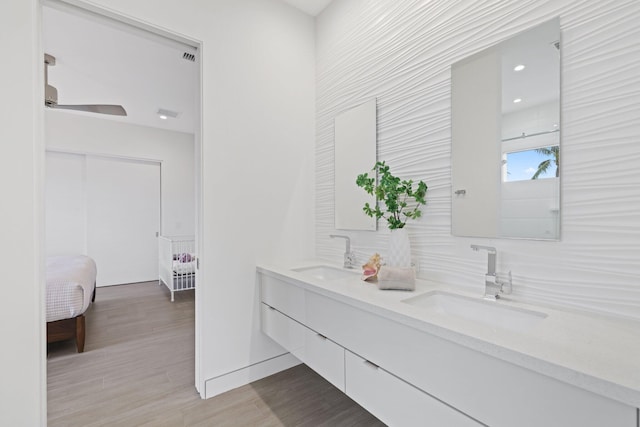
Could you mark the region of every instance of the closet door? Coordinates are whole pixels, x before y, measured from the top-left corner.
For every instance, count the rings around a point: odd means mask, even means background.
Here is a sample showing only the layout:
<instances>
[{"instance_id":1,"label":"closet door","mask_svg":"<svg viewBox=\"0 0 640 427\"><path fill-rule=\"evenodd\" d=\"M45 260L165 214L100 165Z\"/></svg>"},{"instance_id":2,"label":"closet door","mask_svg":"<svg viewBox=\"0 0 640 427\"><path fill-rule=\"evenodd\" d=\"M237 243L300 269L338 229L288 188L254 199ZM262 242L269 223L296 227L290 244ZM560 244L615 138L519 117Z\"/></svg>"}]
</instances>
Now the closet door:
<instances>
[{"instance_id":1,"label":"closet door","mask_svg":"<svg viewBox=\"0 0 640 427\"><path fill-rule=\"evenodd\" d=\"M46 161L45 211L46 223L46 252L48 256L86 254L86 246L85 175L85 155L54 152L46 152Z\"/></svg>"},{"instance_id":2,"label":"closet door","mask_svg":"<svg viewBox=\"0 0 640 427\"><path fill-rule=\"evenodd\" d=\"M103 286L154 280L158 280L158 246L156 233L160 230L160 163L93 156L87 156L86 178L87 222L87 253L96 260L98 272L98 286Z\"/></svg>"}]
</instances>

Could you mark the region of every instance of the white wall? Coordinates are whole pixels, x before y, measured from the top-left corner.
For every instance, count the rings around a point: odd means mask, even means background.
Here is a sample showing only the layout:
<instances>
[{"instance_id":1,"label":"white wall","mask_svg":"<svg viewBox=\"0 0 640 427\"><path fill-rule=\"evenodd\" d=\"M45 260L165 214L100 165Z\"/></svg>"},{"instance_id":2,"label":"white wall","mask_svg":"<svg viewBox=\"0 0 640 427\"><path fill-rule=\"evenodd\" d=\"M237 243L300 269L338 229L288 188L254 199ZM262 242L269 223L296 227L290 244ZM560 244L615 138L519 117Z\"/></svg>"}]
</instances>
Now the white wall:
<instances>
[{"instance_id":1,"label":"white wall","mask_svg":"<svg viewBox=\"0 0 640 427\"><path fill-rule=\"evenodd\" d=\"M203 202L202 209L201 271L197 307L201 347L200 376L204 379L223 378L230 373L279 355L283 350L259 332L255 272L255 263L260 260L292 260L313 255L314 66L314 20L277 0L190 0L158 6L155 1L102 0L95 3L138 20L202 41L202 180ZM9 350L1 354L0 417L3 425L31 426L46 425L43 283L43 189L44 145L42 141L42 51L39 46L40 8L38 0L10 0L0 3L0 45L12 61L2 72L7 81L0 113L6 119L1 127L3 199L11 201L11 209L2 209L3 262L7 260L3 283L4 296L13 302L2 310L2 337ZM22 257L13 257L17 248Z\"/></svg>"},{"instance_id":2,"label":"white wall","mask_svg":"<svg viewBox=\"0 0 640 427\"><path fill-rule=\"evenodd\" d=\"M500 225L499 236L524 237L544 239L552 239L558 235L558 211L559 189L559 178L532 179L501 183L500 218L499 216Z\"/></svg>"},{"instance_id":3,"label":"white wall","mask_svg":"<svg viewBox=\"0 0 640 427\"><path fill-rule=\"evenodd\" d=\"M260 362L282 354L282 349L260 332L255 271L256 262L275 259L285 261L313 256L314 97L315 93L314 19L277 0L190 0L178 2L164 2L160 8L154 0L98 0L91 3L202 42L202 112L203 116L202 153L202 219L203 237L199 251L202 258L197 295L197 329L200 333L201 376L208 381L207 390L210 395L248 380Z\"/></svg>"},{"instance_id":4,"label":"white wall","mask_svg":"<svg viewBox=\"0 0 640 427\"><path fill-rule=\"evenodd\" d=\"M41 52L38 33L40 18L38 0L5 0L0 3L0 49L10 60L3 61L2 80L3 101L0 105L0 145L2 149L0 157L0 183L2 202L0 210L0 268L3 272L0 288L4 302L0 311L0 335L3 341L0 356L0 426L40 426L46 424L46 402L44 385L46 377L44 340L43 281L44 263L41 238L44 224L43 205L43 182L44 148L41 130L37 124L42 118L42 87Z\"/></svg>"},{"instance_id":5,"label":"white wall","mask_svg":"<svg viewBox=\"0 0 640 427\"><path fill-rule=\"evenodd\" d=\"M45 110L45 137L47 150L77 153L93 154L152 160L161 162L162 233L166 235L193 235L195 231L195 212L194 135L190 134L124 123L81 114L77 114L56 110Z\"/></svg>"},{"instance_id":6,"label":"white wall","mask_svg":"<svg viewBox=\"0 0 640 427\"><path fill-rule=\"evenodd\" d=\"M545 103L522 109L508 113L502 114L502 139L507 139L520 136L524 133L528 135L536 133L548 131L554 129L559 125L560 112L559 100L553 102ZM524 146L522 145L541 147L538 137L530 137L532 138L514 140L503 143L503 151L505 150L504 146L509 145ZM508 151L516 151L510 147Z\"/></svg>"},{"instance_id":7,"label":"white wall","mask_svg":"<svg viewBox=\"0 0 640 427\"><path fill-rule=\"evenodd\" d=\"M428 205L421 220L409 225L414 255L418 257L423 276L482 292L487 255L469 250L470 242L497 246L500 272L513 271L514 298L564 305L640 319L640 139L640 26L640 2L633 0L582 1L572 0L495 0L479 2L368 0L336 0L317 18L317 151L316 188L318 204L316 234L318 255L339 262L342 248L327 236L333 232L333 168L331 157L333 117L346 106L377 96L378 104L378 156L402 177L425 180L429 186ZM451 236L450 109L450 66L455 62L508 37L559 15L562 34L562 221L560 242L457 238ZM359 260L364 260L375 251L386 251L388 232L381 230L376 233L350 232Z\"/></svg>"}]
</instances>

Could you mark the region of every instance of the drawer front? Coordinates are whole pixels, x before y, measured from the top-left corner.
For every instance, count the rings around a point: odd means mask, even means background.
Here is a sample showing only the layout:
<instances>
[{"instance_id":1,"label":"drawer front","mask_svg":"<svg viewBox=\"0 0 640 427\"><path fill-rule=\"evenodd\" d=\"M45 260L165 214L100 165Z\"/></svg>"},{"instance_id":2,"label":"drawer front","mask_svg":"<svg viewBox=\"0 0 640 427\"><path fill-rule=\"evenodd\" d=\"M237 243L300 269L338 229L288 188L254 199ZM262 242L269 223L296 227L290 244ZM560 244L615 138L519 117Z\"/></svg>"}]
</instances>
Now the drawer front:
<instances>
[{"instance_id":1,"label":"drawer front","mask_svg":"<svg viewBox=\"0 0 640 427\"><path fill-rule=\"evenodd\" d=\"M305 330L305 357L303 362L343 392L345 391L345 367L344 362L345 352L344 348L338 345L329 339L309 329Z\"/></svg>"},{"instance_id":2,"label":"drawer front","mask_svg":"<svg viewBox=\"0 0 640 427\"><path fill-rule=\"evenodd\" d=\"M263 303L261 305L261 328L263 332L299 359L304 359L305 333L306 328L302 325L284 315L275 309Z\"/></svg>"},{"instance_id":3,"label":"drawer front","mask_svg":"<svg viewBox=\"0 0 640 427\"><path fill-rule=\"evenodd\" d=\"M281 280L263 274L259 274L260 282L261 301L285 314L290 317L302 323L305 321L305 290Z\"/></svg>"},{"instance_id":4,"label":"drawer front","mask_svg":"<svg viewBox=\"0 0 640 427\"><path fill-rule=\"evenodd\" d=\"M346 394L385 423L391 426L436 426L459 427L477 427L482 425L458 411L437 400L425 393L356 355L346 350Z\"/></svg>"},{"instance_id":5,"label":"drawer front","mask_svg":"<svg viewBox=\"0 0 640 427\"><path fill-rule=\"evenodd\" d=\"M637 427L636 409L618 402L498 359L424 332L317 294L309 292L306 298L308 326L327 336L339 344L472 417L492 427L508 426L529 427L562 427L569 426L592 427L610 426L623 427Z\"/></svg>"}]
</instances>

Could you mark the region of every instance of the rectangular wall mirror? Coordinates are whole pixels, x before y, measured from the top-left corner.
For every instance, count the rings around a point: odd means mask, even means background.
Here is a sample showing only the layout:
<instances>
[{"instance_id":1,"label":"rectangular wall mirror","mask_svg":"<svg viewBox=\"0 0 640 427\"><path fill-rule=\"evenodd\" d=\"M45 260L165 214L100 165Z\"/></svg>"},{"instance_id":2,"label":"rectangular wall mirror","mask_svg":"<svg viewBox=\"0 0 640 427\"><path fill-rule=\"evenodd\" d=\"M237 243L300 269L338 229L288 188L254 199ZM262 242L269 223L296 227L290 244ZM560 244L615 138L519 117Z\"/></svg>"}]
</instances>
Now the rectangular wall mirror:
<instances>
[{"instance_id":1,"label":"rectangular wall mirror","mask_svg":"<svg viewBox=\"0 0 640 427\"><path fill-rule=\"evenodd\" d=\"M374 167L376 160L377 123L376 118L376 98L336 116L334 123L335 185L334 189L335 205L335 228L347 230L376 230L376 219L368 216L362 211L365 203L375 204L375 198L356 185L356 179L358 175L369 171Z\"/></svg>"},{"instance_id":2,"label":"rectangular wall mirror","mask_svg":"<svg viewBox=\"0 0 640 427\"><path fill-rule=\"evenodd\" d=\"M517 238L558 240L560 234L560 26L557 17L452 65L452 234L458 236L497 238Z\"/></svg>"}]
</instances>

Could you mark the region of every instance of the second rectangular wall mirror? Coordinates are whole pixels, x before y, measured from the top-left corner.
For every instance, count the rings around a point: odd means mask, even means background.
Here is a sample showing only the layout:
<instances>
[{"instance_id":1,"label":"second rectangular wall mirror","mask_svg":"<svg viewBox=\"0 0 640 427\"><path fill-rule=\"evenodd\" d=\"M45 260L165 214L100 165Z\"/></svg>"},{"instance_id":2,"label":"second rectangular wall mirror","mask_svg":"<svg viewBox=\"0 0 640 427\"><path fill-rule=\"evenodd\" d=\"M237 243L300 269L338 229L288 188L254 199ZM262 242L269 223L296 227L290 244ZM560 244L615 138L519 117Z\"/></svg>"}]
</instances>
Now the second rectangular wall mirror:
<instances>
[{"instance_id":1,"label":"second rectangular wall mirror","mask_svg":"<svg viewBox=\"0 0 640 427\"><path fill-rule=\"evenodd\" d=\"M356 178L360 174L370 171L376 163L377 122L376 98L336 116L334 124L335 182L334 192L335 202L335 228L349 230L376 230L376 220L366 215L363 211L365 203L375 204L375 198L356 186Z\"/></svg>"},{"instance_id":2,"label":"second rectangular wall mirror","mask_svg":"<svg viewBox=\"0 0 640 427\"><path fill-rule=\"evenodd\" d=\"M452 234L458 236L497 238L519 238L559 240L560 230L560 26L557 18L517 35L494 46L452 65Z\"/></svg>"}]
</instances>

